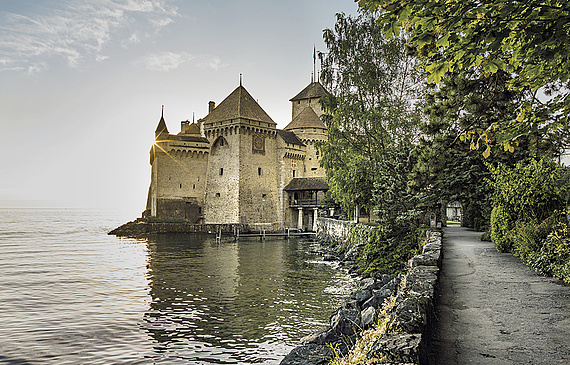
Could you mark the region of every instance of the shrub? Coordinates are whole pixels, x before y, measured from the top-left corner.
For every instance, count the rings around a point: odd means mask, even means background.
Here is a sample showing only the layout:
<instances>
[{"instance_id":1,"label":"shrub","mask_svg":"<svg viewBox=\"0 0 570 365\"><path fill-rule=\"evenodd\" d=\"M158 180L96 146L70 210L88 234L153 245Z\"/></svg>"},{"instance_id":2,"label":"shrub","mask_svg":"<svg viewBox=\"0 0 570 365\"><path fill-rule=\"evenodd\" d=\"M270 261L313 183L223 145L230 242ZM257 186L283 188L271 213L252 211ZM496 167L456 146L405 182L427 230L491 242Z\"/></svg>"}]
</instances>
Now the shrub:
<instances>
[{"instance_id":1,"label":"shrub","mask_svg":"<svg viewBox=\"0 0 570 365\"><path fill-rule=\"evenodd\" d=\"M559 214L556 213L541 222L535 219L528 222L520 221L516 222L515 227L508 232L509 241L512 242L512 253L527 262L529 255L540 250L543 245L544 241L554 228L557 222L559 222Z\"/></svg>"},{"instance_id":2,"label":"shrub","mask_svg":"<svg viewBox=\"0 0 570 365\"><path fill-rule=\"evenodd\" d=\"M552 232L547 237L541 250L541 255L544 256L547 261L550 265L550 270L553 275L563 280L565 283L570 284L570 229L567 223L558 223Z\"/></svg>"},{"instance_id":3,"label":"shrub","mask_svg":"<svg viewBox=\"0 0 570 365\"><path fill-rule=\"evenodd\" d=\"M493 208L491 213L490 224L490 237L493 243L499 252L510 252L512 244L508 235L512 225L509 213L507 213L502 205L498 205Z\"/></svg>"},{"instance_id":4,"label":"shrub","mask_svg":"<svg viewBox=\"0 0 570 365\"><path fill-rule=\"evenodd\" d=\"M515 248L520 251L514 253L525 257L540 247L539 243L548 233L548 223L544 227L538 222L543 222L557 210L565 208L570 190L570 182L568 171L550 159L544 158L540 160L532 159L519 162L512 168L502 165L495 167L488 166L493 176L490 182L494 190L493 201L494 208L491 213L491 237L497 249L502 252L510 252L513 248L513 242L522 239L522 243ZM517 231L510 232L516 225ZM523 230L518 236L518 230Z\"/></svg>"},{"instance_id":5,"label":"shrub","mask_svg":"<svg viewBox=\"0 0 570 365\"><path fill-rule=\"evenodd\" d=\"M384 225L373 228L370 232L370 238L362 253L357 260L359 271L363 276L373 276L377 274L388 274L393 275L405 271L409 259L420 252L422 239L425 234L425 230L411 227L391 227Z\"/></svg>"}]
</instances>

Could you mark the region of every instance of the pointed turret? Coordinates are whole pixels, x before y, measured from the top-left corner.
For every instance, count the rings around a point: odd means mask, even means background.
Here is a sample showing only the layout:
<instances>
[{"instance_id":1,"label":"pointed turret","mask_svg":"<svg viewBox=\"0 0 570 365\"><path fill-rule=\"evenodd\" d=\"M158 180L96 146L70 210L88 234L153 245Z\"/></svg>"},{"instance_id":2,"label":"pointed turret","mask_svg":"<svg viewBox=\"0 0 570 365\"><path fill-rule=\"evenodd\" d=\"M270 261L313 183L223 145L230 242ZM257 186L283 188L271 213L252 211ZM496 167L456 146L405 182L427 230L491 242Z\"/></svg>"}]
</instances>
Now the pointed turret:
<instances>
[{"instance_id":1,"label":"pointed turret","mask_svg":"<svg viewBox=\"0 0 570 365\"><path fill-rule=\"evenodd\" d=\"M288 131L301 130L312 128L317 128L323 131L327 129L319 117L311 107L306 107L283 129Z\"/></svg>"},{"instance_id":2,"label":"pointed turret","mask_svg":"<svg viewBox=\"0 0 570 365\"><path fill-rule=\"evenodd\" d=\"M161 118L155 131L155 139L164 139L164 136L166 136L169 134L164 118L163 113L164 115L164 106L162 106Z\"/></svg>"}]
</instances>

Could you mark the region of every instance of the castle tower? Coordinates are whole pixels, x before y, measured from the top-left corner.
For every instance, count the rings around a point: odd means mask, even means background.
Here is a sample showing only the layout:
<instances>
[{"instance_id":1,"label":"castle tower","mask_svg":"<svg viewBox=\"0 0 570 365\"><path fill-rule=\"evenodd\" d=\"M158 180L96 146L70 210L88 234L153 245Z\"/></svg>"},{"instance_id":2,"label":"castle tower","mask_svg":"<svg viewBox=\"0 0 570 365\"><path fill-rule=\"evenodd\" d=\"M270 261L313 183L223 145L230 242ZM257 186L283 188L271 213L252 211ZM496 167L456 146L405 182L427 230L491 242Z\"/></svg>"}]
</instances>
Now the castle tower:
<instances>
[{"instance_id":1,"label":"castle tower","mask_svg":"<svg viewBox=\"0 0 570 365\"><path fill-rule=\"evenodd\" d=\"M147 201L147 208L143 216L149 216L166 219L182 219L197 223L201 222L206 182L204 177L207 169L209 149L209 141L200 135L198 126L185 121L181 122L181 132L176 135L169 134L163 112L155 132L155 142L150 150L151 180Z\"/></svg>"},{"instance_id":2,"label":"castle tower","mask_svg":"<svg viewBox=\"0 0 570 365\"><path fill-rule=\"evenodd\" d=\"M280 186L280 192L283 203L283 222L287 225L301 229L314 230L319 207L319 200L328 188L325 178L325 170L319 166L319 159L323 156L315 146L315 142L327 140L326 128L320 119L323 111L319 102L321 97L326 95L326 91L319 82L312 82L292 99L292 121L286 126L282 132L292 134L300 142L296 145L292 139L287 141L288 150L299 149L301 153L290 151L284 154L283 159L282 180Z\"/></svg>"},{"instance_id":3,"label":"castle tower","mask_svg":"<svg viewBox=\"0 0 570 365\"><path fill-rule=\"evenodd\" d=\"M277 193L275 187L277 183L276 158L276 124L259 105L241 84L216 107L212 102L209 106L210 113L201 120L205 136L211 141L205 200L205 223L277 223Z\"/></svg>"},{"instance_id":4,"label":"castle tower","mask_svg":"<svg viewBox=\"0 0 570 365\"><path fill-rule=\"evenodd\" d=\"M312 82L294 97L289 100L292 102L292 121L298 115L307 107L311 107L319 117L324 113L320 104L319 101L321 97L327 94L327 92L324 88L320 82Z\"/></svg>"},{"instance_id":5,"label":"castle tower","mask_svg":"<svg viewBox=\"0 0 570 365\"><path fill-rule=\"evenodd\" d=\"M319 160L322 156L315 146L315 141L323 141L327 139L326 133L327 129L319 117L324 113L319 101L327 92L319 82L312 82L293 98L289 100L292 102L292 121L283 130L294 132L303 143L307 146L303 169L299 177L325 177L325 170L319 166Z\"/></svg>"}]
</instances>

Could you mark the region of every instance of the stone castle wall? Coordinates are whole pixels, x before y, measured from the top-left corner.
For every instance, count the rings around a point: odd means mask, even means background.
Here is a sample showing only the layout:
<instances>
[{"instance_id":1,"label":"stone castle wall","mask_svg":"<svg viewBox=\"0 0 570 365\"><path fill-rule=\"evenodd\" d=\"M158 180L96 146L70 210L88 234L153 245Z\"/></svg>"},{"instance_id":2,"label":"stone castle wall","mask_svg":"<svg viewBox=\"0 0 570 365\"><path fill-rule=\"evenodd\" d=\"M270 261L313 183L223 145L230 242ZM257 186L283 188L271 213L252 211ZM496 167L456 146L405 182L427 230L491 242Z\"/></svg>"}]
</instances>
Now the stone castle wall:
<instances>
[{"instance_id":1,"label":"stone castle wall","mask_svg":"<svg viewBox=\"0 0 570 365\"><path fill-rule=\"evenodd\" d=\"M319 116L324 114L318 98L312 98L308 99L298 100L292 102L292 120L303 111L306 107L311 106L315 112Z\"/></svg>"},{"instance_id":2,"label":"stone castle wall","mask_svg":"<svg viewBox=\"0 0 570 365\"><path fill-rule=\"evenodd\" d=\"M239 223L239 190L240 168L238 157L240 153L240 138L236 133L231 135L221 135L214 139L209 158L209 163L207 175L207 184L204 205L204 213L205 223Z\"/></svg>"},{"instance_id":3,"label":"stone castle wall","mask_svg":"<svg viewBox=\"0 0 570 365\"><path fill-rule=\"evenodd\" d=\"M272 133L265 133L262 131L240 135L241 139L240 154L240 173L239 212L242 224L261 223L276 223L278 220L277 212L279 199L277 190L278 180L277 174L278 170L275 164L277 147L276 135ZM254 137L258 141L263 141L263 152L254 149Z\"/></svg>"}]
</instances>

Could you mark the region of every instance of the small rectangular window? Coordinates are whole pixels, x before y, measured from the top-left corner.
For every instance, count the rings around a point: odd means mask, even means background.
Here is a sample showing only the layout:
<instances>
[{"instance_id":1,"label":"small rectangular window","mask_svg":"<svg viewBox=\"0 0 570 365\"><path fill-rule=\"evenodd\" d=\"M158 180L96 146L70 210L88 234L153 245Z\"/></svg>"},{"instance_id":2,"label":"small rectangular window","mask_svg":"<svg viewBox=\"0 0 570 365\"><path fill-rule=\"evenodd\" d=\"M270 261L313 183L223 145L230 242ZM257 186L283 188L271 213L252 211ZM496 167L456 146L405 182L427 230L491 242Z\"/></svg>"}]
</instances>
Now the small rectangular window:
<instances>
[{"instance_id":1,"label":"small rectangular window","mask_svg":"<svg viewBox=\"0 0 570 365\"><path fill-rule=\"evenodd\" d=\"M223 168L220 168L220 170L219 175L223 175Z\"/></svg>"},{"instance_id":2,"label":"small rectangular window","mask_svg":"<svg viewBox=\"0 0 570 365\"><path fill-rule=\"evenodd\" d=\"M292 172L292 176L294 179L295 175L295 170L293 170Z\"/></svg>"},{"instance_id":3,"label":"small rectangular window","mask_svg":"<svg viewBox=\"0 0 570 365\"><path fill-rule=\"evenodd\" d=\"M182 188L182 184L179 184L180 188Z\"/></svg>"},{"instance_id":4,"label":"small rectangular window","mask_svg":"<svg viewBox=\"0 0 570 365\"><path fill-rule=\"evenodd\" d=\"M220 193L216 193L216 197L220 197Z\"/></svg>"},{"instance_id":5,"label":"small rectangular window","mask_svg":"<svg viewBox=\"0 0 570 365\"><path fill-rule=\"evenodd\" d=\"M262 175L262 171L261 167L258 167L258 175L261 176Z\"/></svg>"}]
</instances>

